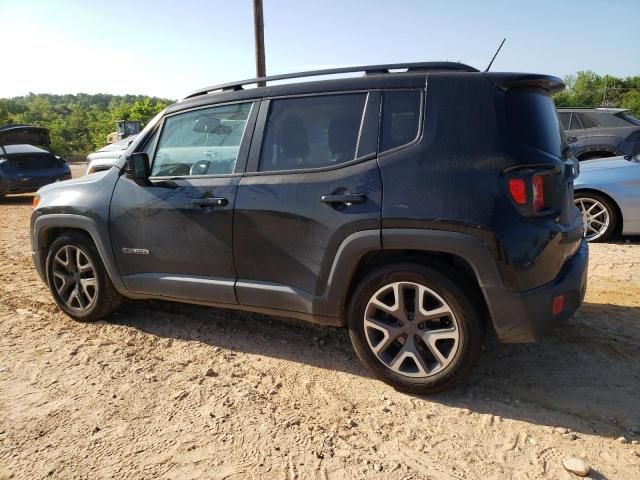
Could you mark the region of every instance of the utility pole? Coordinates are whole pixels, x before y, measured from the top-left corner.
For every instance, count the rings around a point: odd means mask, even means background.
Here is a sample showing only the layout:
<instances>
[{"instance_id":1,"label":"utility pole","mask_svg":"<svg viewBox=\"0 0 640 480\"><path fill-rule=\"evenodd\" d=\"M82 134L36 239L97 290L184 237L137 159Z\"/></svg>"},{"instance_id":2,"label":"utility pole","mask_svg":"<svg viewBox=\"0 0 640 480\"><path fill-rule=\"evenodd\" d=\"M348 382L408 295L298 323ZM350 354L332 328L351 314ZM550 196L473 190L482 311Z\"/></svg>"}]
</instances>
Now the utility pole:
<instances>
[{"instance_id":1,"label":"utility pole","mask_svg":"<svg viewBox=\"0 0 640 480\"><path fill-rule=\"evenodd\" d=\"M266 77L265 47L264 46L264 31L263 8L262 0L253 0L254 16L255 49L256 61L256 77ZM265 86L265 82L259 82L257 86Z\"/></svg>"}]
</instances>

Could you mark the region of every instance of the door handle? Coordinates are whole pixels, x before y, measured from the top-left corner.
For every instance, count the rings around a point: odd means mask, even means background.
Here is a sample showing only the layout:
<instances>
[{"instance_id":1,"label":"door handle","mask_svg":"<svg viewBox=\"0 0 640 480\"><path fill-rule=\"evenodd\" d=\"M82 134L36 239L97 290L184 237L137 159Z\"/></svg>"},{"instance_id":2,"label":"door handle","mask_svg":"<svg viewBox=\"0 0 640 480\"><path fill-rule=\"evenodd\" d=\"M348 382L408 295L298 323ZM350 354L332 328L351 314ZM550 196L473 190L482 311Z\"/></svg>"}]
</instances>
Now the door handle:
<instances>
[{"instance_id":1,"label":"door handle","mask_svg":"<svg viewBox=\"0 0 640 480\"><path fill-rule=\"evenodd\" d=\"M566 139L568 143L574 143L578 140L576 136L569 136L571 137L567 137Z\"/></svg>"},{"instance_id":2,"label":"door handle","mask_svg":"<svg viewBox=\"0 0 640 480\"><path fill-rule=\"evenodd\" d=\"M227 205L229 201L225 198L219 197L209 197L211 198L192 199L191 204L195 206L199 206L204 207L204 206L219 207L223 207Z\"/></svg>"},{"instance_id":3,"label":"door handle","mask_svg":"<svg viewBox=\"0 0 640 480\"><path fill-rule=\"evenodd\" d=\"M346 204L357 204L364 203L367 197L363 194L334 194L330 195L323 195L320 200L324 203L329 204L341 203Z\"/></svg>"}]
</instances>

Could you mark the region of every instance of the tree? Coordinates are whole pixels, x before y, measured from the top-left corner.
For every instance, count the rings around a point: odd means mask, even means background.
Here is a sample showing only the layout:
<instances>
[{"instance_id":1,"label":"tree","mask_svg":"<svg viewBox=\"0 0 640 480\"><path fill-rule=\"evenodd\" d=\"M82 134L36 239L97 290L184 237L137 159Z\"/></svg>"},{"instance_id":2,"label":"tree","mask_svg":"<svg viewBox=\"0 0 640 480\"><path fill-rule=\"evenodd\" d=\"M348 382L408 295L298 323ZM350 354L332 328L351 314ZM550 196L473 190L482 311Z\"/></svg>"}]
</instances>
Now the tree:
<instances>
[{"instance_id":1,"label":"tree","mask_svg":"<svg viewBox=\"0 0 640 480\"><path fill-rule=\"evenodd\" d=\"M31 93L26 96L0 100L0 126L11 123L25 123L49 128L53 151L64 156L83 156L105 145L108 134L114 131L116 120L137 120L145 123L169 104L171 100L132 95L116 96L104 94L89 95L81 93L76 95L54 95L44 94L38 95Z\"/></svg>"},{"instance_id":2,"label":"tree","mask_svg":"<svg viewBox=\"0 0 640 480\"><path fill-rule=\"evenodd\" d=\"M609 75L601 76L591 71L582 71L564 78L566 89L553 97L558 107L585 107L589 108L600 107L619 107L629 109L632 115L640 117L640 104L638 100L640 93L640 76L627 77L623 79Z\"/></svg>"}]
</instances>

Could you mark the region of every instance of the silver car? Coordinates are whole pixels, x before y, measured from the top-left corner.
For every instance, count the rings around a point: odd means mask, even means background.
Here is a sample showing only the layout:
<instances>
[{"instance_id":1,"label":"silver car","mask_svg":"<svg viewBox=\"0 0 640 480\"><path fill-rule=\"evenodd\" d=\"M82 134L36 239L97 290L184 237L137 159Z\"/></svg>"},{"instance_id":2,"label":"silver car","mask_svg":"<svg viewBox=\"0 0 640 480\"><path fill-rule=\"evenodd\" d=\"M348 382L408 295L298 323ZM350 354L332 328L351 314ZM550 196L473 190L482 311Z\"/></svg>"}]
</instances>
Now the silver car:
<instances>
[{"instance_id":1,"label":"silver car","mask_svg":"<svg viewBox=\"0 0 640 480\"><path fill-rule=\"evenodd\" d=\"M625 235L640 235L640 156L615 157L584 161L580 163L580 174L575 182L575 202L582 212L584 223L584 236L589 241L605 241L618 231Z\"/></svg>"},{"instance_id":2,"label":"silver car","mask_svg":"<svg viewBox=\"0 0 640 480\"><path fill-rule=\"evenodd\" d=\"M136 137L136 134L107 145L99 150L88 155L87 160L88 165L86 174L89 174L104 170L110 169L116 162Z\"/></svg>"}]
</instances>

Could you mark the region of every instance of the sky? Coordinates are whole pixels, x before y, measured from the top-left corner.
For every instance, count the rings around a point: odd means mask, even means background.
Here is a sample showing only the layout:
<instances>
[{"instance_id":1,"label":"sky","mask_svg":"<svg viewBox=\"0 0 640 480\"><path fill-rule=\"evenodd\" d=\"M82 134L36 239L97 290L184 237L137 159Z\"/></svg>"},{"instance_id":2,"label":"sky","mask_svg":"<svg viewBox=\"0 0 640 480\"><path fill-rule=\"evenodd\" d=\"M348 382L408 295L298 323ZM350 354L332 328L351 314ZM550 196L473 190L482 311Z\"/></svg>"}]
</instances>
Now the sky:
<instances>
[{"instance_id":1,"label":"sky","mask_svg":"<svg viewBox=\"0 0 640 480\"><path fill-rule=\"evenodd\" d=\"M503 37L508 38L492 69L498 71L520 71L553 74L561 77L583 70L618 76L640 75L640 0L448 0L444 1L416 0L263 0L267 74L274 74L340 66L441 60L460 61L484 70ZM82 93L141 94L177 99L202 86L255 77L252 0L131 0L85 1L0 0L0 98L36 93Z\"/></svg>"}]
</instances>

